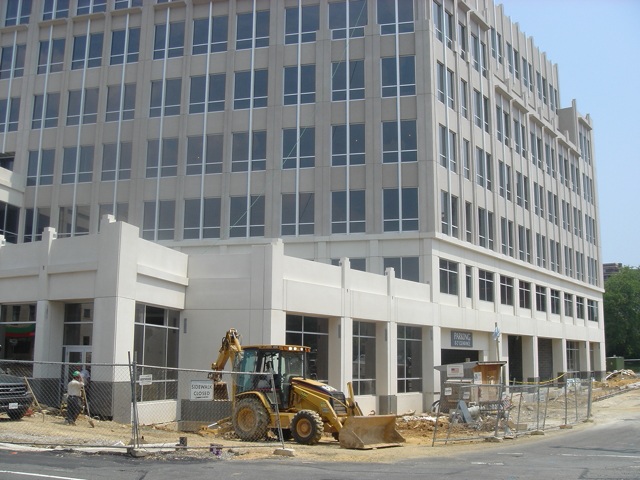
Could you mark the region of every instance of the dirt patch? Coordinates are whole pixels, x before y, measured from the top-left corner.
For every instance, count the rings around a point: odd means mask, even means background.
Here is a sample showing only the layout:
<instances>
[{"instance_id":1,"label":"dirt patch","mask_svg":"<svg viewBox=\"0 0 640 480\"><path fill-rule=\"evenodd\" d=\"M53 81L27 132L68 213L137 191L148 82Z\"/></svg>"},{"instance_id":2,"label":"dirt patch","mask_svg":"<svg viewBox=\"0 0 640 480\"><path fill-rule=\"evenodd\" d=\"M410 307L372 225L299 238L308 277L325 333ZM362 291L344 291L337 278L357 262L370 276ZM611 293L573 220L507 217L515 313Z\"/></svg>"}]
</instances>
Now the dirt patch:
<instances>
[{"instance_id":1,"label":"dirt patch","mask_svg":"<svg viewBox=\"0 0 640 480\"><path fill-rule=\"evenodd\" d=\"M459 440L468 436L468 426L455 424L450 426L448 416L442 415L436 419L434 413L399 417L397 421L397 428L406 440L402 447L371 450L345 450L328 434L318 445L307 446L285 441L285 447L293 451L294 457L308 461L326 461L328 457L335 461L358 462L379 462L384 463L424 456L454 454L459 449L475 449L490 448L493 444L476 440ZM94 419L90 423L86 416L80 416L75 426L64 425L64 418L54 412L44 412L31 411L20 421L12 421L0 417L0 442L36 445L87 447L91 446L116 447L125 452L133 437L131 426ZM219 436L207 434L177 432L170 424L151 427L141 427L138 433L142 451L157 457L173 460L200 458L207 459L218 458L234 460L274 458L274 451L283 445L273 436L270 440L257 444L242 442L229 435ZM594 383L592 413L595 424L622 417L631 409L640 409L640 378L628 376L619 376L602 383ZM437 426L439 440L448 435L457 441L445 445L443 441L433 442L434 430ZM218 456L210 450L212 444L223 445L222 450ZM518 437L518 442L536 441L532 436ZM575 428L585 428L587 424L580 424ZM178 448L181 441L187 448ZM562 434L559 430L547 434Z\"/></svg>"}]
</instances>

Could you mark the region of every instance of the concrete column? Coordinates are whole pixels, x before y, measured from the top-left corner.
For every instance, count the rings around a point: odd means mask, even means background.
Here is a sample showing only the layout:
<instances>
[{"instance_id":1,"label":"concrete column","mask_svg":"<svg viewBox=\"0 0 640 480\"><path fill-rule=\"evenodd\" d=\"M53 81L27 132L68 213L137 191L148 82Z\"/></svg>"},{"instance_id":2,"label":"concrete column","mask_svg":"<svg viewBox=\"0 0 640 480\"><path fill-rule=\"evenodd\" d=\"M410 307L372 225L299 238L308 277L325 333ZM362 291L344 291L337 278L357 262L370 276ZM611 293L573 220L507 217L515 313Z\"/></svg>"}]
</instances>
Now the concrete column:
<instances>
[{"instance_id":1,"label":"concrete column","mask_svg":"<svg viewBox=\"0 0 640 480\"><path fill-rule=\"evenodd\" d=\"M579 368L580 372L588 372L591 370L589 350L589 342L587 341L585 342L578 342L579 348Z\"/></svg>"},{"instance_id":2,"label":"concrete column","mask_svg":"<svg viewBox=\"0 0 640 480\"><path fill-rule=\"evenodd\" d=\"M434 326L430 327L423 327L423 360L422 358L423 378L424 403L423 407L424 411L430 411L431 406L436 399L440 397L440 372L435 370L435 366L441 365L441 351L442 347L441 330L440 326Z\"/></svg>"},{"instance_id":3,"label":"concrete column","mask_svg":"<svg viewBox=\"0 0 640 480\"><path fill-rule=\"evenodd\" d=\"M566 343L566 339L552 339L553 365L553 371L554 375L558 375L562 372L567 372Z\"/></svg>"},{"instance_id":4,"label":"concrete column","mask_svg":"<svg viewBox=\"0 0 640 480\"><path fill-rule=\"evenodd\" d=\"M522 359L523 381L535 381L539 380L539 368L538 345L538 336L522 336Z\"/></svg>"},{"instance_id":5,"label":"concrete column","mask_svg":"<svg viewBox=\"0 0 640 480\"><path fill-rule=\"evenodd\" d=\"M60 361L62 353L64 325L64 304L57 302L50 302L46 300L38 300L36 307L36 324L34 350L34 361ZM39 375L34 371L34 376L48 376L44 371Z\"/></svg>"},{"instance_id":6,"label":"concrete column","mask_svg":"<svg viewBox=\"0 0 640 480\"><path fill-rule=\"evenodd\" d=\"M347 390L347 383L353 380L353 340L353 319L348 317L344 317L337 320L334 324L333 320L329 322L329 333L330 337L329 346L329 370L330 374L329 383L337 388L341 388L345 393ZM340 357L332 358L334 350L331 345L335 345L335 349L340 351L342 361L340 361ZM336 376L332 376L333 372L338 372ZM337 343L335 340L337 335Z\"/></svg>"}]
</instances>

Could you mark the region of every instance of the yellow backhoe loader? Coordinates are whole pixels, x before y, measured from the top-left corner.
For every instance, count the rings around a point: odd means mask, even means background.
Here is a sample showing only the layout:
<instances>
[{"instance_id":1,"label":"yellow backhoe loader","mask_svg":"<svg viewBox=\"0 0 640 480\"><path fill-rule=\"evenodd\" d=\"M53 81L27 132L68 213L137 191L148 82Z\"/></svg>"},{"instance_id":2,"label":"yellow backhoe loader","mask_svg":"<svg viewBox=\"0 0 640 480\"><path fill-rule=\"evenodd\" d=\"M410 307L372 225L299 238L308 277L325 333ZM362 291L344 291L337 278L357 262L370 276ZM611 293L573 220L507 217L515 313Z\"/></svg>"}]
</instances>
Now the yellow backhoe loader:
<instances>
[{"instance_id":1,"label":"yellow backhoe loader","mask_svg":"<svg viewBox=\"0 0 640 480\"><path fill-rule=\"evenodd\" d=\"M227 399L227 385L222 382L222 372L231 358L234 371L231 396L232 406L231 417L217 423L231 422L236 435L243 440L256 441L264 439L270 430L281 428L285 441L292 438L298 443L310 445L318 443L325 432L331 433L343 448L364 449L398 446L405 440L396 429L396 415L380 415L364 416L354 399L351 383L348 383L348 396L334 388L308 377L307 355L310 351L310 347L289 345L262 345L241 347L239 333L231 328L223 339L217 360L212 365L211 377L214 381L214 399ZM253 375L261 372L265 375Z\"/></svg>"}]
</instances>

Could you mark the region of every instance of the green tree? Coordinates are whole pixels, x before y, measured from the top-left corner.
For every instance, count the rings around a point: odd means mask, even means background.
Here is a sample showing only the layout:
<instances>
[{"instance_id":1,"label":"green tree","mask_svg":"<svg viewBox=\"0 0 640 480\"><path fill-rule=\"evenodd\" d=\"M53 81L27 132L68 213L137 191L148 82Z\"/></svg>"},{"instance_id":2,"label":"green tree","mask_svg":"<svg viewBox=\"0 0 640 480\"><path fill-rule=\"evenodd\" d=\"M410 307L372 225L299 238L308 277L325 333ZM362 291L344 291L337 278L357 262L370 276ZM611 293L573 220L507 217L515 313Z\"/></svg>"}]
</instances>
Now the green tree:
<instances>
[{"instance_id":1,"label":"green tree","mask_svg":"<svg viewBox=\"0 0 640 480\"><path fill-rule=\"evenodd\" d=\"M640 358L640 268L624 267L619 272L613 275L606 281L603 302L606 347L607 356L621 356L627 358Z\"/></svg>"}]
</instances>

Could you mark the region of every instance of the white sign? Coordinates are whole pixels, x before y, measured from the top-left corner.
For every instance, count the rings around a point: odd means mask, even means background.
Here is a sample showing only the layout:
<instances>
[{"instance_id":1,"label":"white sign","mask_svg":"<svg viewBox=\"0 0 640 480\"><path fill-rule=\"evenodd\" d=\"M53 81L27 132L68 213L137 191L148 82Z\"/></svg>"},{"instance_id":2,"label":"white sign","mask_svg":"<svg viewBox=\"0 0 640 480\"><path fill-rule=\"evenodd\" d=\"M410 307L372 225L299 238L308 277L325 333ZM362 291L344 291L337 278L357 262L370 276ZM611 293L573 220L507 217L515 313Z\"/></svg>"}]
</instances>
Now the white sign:
<instances>
[{"instance_id":1,"label":"white sign","mask_svg":"<svg viewBox=\"0 0 640 480\"><path fill-rule=\"evenodd\" d=\"M464 376L464 369L462 364L451 364L447 365L447 377L450 378L463 378Z\"/></svg>"},{"instance_id":2,"label":"white sign","mask_svg":"<svg viewBox=\"0 0 640 480\"><path fill-rule=\"evenodd\" d=\"M145 375L140 375L138 378L138 383L141 385L151 385L153 376L152 374L143 374Z\"/></svg>"},{"instance_id":3,"label":"white sign","mask_svg":"<svg viewBox=\"0 0 640 480\"><path fill-rule=\"evenodd\" d=\"M213 380L191 380L190 396L190 400L195 401L212 401L214 398L214 391Z\"/></svg>"}]
</instances>

